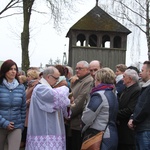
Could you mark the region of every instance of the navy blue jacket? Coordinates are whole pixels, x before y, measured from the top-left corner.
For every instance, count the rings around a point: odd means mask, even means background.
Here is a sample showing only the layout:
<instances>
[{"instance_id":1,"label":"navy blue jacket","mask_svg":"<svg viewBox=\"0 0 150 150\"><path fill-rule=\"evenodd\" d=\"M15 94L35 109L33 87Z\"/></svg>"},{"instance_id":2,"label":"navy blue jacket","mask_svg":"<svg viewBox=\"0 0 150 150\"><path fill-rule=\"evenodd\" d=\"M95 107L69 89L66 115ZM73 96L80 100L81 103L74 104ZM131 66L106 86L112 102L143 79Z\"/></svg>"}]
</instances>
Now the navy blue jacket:
<instances>
[{"instance_id":1,"label":"navy blue jacket","mask_svg":"<svg viewBox=\"0 0 150 150\"><path fill-rule=\"evenodd\" d=\"M116 84L116 88L118 99L120 97L122 93L126 86L123 84L123 80L121 80L117 83Z\"/></svg>"}]
</instances>

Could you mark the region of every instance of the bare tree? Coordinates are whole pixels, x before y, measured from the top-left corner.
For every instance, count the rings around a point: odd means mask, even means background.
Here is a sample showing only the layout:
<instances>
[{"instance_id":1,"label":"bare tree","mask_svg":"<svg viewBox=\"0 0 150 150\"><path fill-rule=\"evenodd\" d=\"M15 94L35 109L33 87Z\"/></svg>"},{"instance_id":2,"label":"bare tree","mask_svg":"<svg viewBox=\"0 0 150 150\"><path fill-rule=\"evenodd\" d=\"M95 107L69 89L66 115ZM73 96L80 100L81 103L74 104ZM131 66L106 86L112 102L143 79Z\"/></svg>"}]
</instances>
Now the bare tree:
<instances>
[{"instance_id":1,"label":"bare tree","mask_svg":"<svg viewBox=\"0 0 150 150\"><path fill-rule=\"evenodd\" d=\"M29 54L30 30L29 26L30 24L31 15L32 11L35 11L35 10L32 9L34 4L36 0L23 0L23 13L24 19L23 32L21 33L21 37L22 55L22 68L25 72L27 70L30 65ZM51 13L51 19L53 19L54 23L54 25L55 29L59 30L60 29L62 24L61 25L61 20L63 17L63 9L72 10L72 0L58 0L60 1L52 0L45 0L46 3ZM36 10L37 13L39 11L37 10Z\"/></svg>"},{"instance_id":2,"label":"bare tree","mask_svg":"<svg viewBox=\"0 0 150 150\"><path fill-rule=\"evenodd\" d=\"M38 4L38 0L10 0L4 7L1 11L0 9L0 18L3 18L18 14L23 14L23 30L21 34L21 39L22 57L22 63L21 65L23 70L26 72L30 65L29 54L30 33L30 27L31 15L33 11L39 13L43 13L33 8L34 3L37 2ZM46 4L50 11L50 15L48 16L52 17L49 19L53 19L55 29L60 31L62 24L61 20L65 18L64 17L63 14L67 15L63 12L64 10L71 11L73 7L73 0L58 0L60 1L52 0L44 0L46 1L41 1ZM11 14L7 15L1 15L3 14L10 9L14 9L12 8L21 8L24 10L18 12L16 11Z\"/></svg>"},{"instance_id":3,"label":"bare tree","mask_svg":"<svg viewBox=\"0 0 150 150\"><path fill-rule=\"evenodd\" d=\"M150 0L112 0L113 5L116 11L115 12L115 16L122 19L122 20L126 20L130 22L132 24L138 28L146 35L148 51L148 58L150 61ZM117 4L117 8L116 6Z\"/></svg>"},{"instance_id":4,"label":"bare tree","mask_svg":"<svg viewBox=\"0 0 150 150\"><path fill-rule=\"evenodd\" d=\"M53 65L53 59L51 57L48 63L48 65Z\"/></svg>"},{"instance_id":5,"label":"bare tree","mask_svg":"<svg viewBox=\"0 0 150 150\"><path fill-rule=\"evenodd\" d=\"M61 62L59 58L57 57L58 58L54 61L54 65L62 64L61 63Z\"/></svg>"},{"instance_id":6,"label":"bare tree","mask_svg":"<svg viewBox=\"0 0 150 150\"><path fill-rule=\"evenodd\" d=\"M11 9L15 9L21 6L18 5L22 3L22 0L11 0L7 2L5 0L5 5L4 5L2 10L0 10L0 19L8 17L15 15L21 14L22 13L18 13L16 12L17 13L12 13L8 15L9 14L5 15L4 13Z\"/></svg>"}]
</instances>

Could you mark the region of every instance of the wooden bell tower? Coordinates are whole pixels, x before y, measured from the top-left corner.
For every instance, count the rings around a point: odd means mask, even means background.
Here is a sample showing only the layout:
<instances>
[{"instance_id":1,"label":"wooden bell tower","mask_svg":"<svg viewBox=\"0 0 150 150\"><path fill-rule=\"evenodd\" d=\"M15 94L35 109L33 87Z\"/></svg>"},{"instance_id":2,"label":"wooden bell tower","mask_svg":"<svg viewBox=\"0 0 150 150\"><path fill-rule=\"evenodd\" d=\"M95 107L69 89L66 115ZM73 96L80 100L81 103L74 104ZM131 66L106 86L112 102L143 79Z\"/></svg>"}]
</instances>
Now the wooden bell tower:
<instances>
[{"instance_id":1,"label":"wooden bell tower","mask_svg":"<svg viewBox=\"0 0 150 150\"><path fill-rule=\"evenodd\" d=\"M103 66L108 67L109 67L114 70L116 65L121 63L125 64L126 57L127 37L127 35L132 32L129 30L113 18L98 6L98 0L96 0L96 6L72 26L69 30L66 36L67 37L69 38L69 50L68 65L73 67L74 69L75 67L77 62L81 60L85 60L89 62L96 59L102 62Z\"/></svg>"}]
</instances>

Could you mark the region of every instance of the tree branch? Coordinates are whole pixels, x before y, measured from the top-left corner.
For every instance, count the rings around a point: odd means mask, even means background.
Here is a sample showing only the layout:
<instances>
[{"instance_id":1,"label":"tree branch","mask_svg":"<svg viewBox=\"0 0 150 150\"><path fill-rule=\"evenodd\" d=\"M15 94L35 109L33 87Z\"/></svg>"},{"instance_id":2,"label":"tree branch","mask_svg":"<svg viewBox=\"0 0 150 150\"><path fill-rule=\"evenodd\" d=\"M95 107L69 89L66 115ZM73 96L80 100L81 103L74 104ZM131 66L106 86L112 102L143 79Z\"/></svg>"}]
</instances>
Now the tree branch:
<instances>
[{"instance_id":1,"label":"tree branch","mask_svg":"<svg viewBox=\"0 0 150 150\"><path fill-rule=\"evenodd\" d=\"M22 1L18 0L11 0L5 7L1 12L0 10L0 15L1 15L6 11L11 8L13 8L17 7L14 5L21 3L23 1L21 0ZM15 6L16 7L14 7L14 6Z\"/></svg>"},{"instance_id":2,"label":"tree branch","mask_svg":"<svg viewBox=\"0 0 150 150\"><path fill-rule=\"evenodd\" d=\"M0 17L0 19L5 18L16 15L20 15L24 13L14 13L12 14L11 14Z\"/></svg>"},{"instance_id":3,"label":"tree branch","mask_svg":"<svg viewBox=\"0 0 150 150\"><path fill-rule=\"evenodd\" d=\"M145 16L143 16L132 9L123 3L121 2L123 1L119 1L120 4L129 10L143 19L145 20L147 19L143 17Z\"/></svg>"}]
</instances>

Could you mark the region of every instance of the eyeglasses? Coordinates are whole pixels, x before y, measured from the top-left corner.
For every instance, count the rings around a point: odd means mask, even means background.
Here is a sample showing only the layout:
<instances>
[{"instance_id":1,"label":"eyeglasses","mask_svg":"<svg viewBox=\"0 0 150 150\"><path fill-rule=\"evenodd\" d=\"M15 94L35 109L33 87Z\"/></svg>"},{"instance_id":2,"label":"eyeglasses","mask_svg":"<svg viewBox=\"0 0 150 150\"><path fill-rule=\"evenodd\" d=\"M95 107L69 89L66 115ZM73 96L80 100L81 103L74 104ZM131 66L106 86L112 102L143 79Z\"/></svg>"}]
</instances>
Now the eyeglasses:
<instances>
[{"instance_id":1,"label":"eyeglasses","mask_svg":"<svg viewBox=\"0 0 150 150\"><path fill-rule=\"evenodd\" d=\"M90 72L95 72L99 69L91 69Z\"/></svg>"},{"instance_id":2,"label":"eyeglasses","mask_svg":"<svg viewBox=\"0 0 150 150\"><path fill-rule=\"evenodd\" d=\"M86 69L81 67L76 67L75 70L79 70Z\"/></svg>"},{"instance_id":3,"label":"eyeglasses","mask_svg":"<svg viewBox=\"0 0 150 150\"><path fill-rule=\"evenodd\" d=\"M52 75L49 76L51 76L56 80L60 79L58 78L60 77L56 77Z\"/></svg>"}]
</instances>

